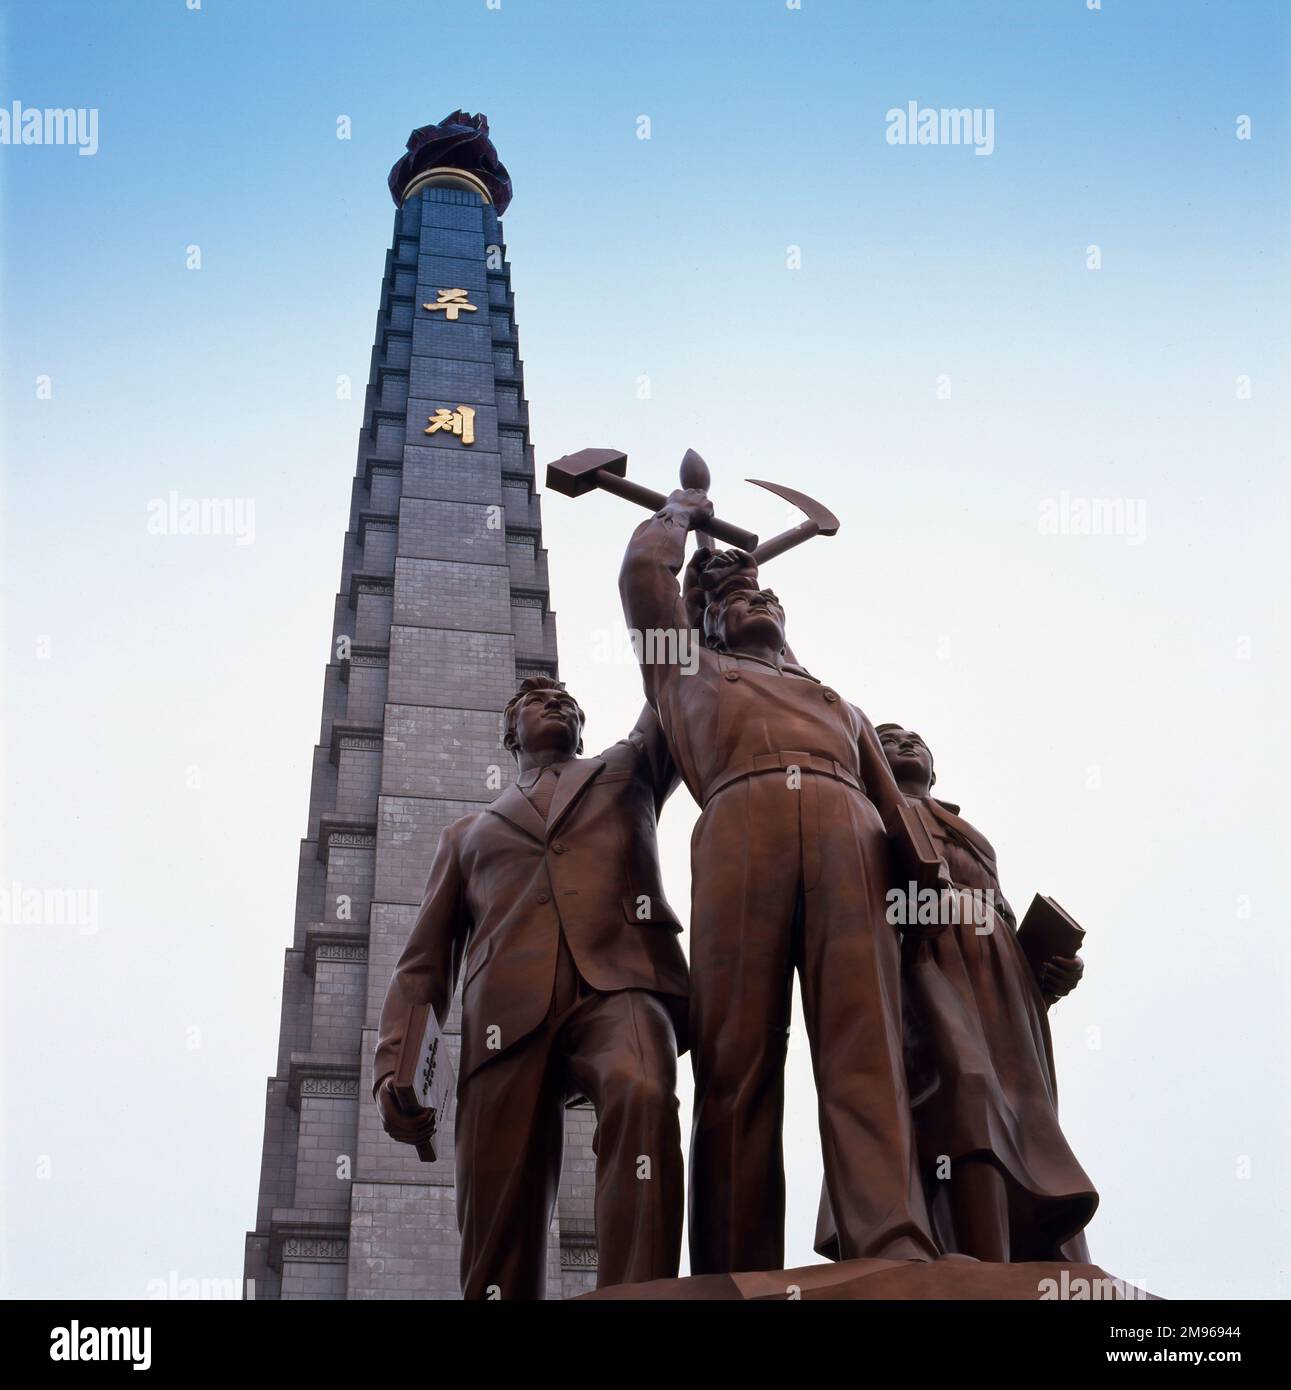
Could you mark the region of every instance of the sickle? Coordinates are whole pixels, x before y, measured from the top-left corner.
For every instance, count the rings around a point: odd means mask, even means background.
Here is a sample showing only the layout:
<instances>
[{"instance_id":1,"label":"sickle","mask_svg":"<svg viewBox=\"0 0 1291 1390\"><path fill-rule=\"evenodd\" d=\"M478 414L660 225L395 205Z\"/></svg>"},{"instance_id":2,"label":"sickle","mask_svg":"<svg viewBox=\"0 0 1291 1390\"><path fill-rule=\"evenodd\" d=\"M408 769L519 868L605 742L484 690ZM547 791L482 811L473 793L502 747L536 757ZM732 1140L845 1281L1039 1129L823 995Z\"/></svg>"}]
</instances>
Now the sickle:
<instances>
[{"instance_id":1,"label":"sickle","mask_svg":"<svg viewBox=\"0 0 1291 1390\"><path fill-rule=\"evenodd\" d=\"M757 545L750 553L755 561L759 563L779 555L817 535L832 536L837 533L840 523L837 517L825 506L807 495L786 486L762 480L746 479L746 481L769 490L799 508L808 519L795 527Z\"/></svg>"}]
</instances>

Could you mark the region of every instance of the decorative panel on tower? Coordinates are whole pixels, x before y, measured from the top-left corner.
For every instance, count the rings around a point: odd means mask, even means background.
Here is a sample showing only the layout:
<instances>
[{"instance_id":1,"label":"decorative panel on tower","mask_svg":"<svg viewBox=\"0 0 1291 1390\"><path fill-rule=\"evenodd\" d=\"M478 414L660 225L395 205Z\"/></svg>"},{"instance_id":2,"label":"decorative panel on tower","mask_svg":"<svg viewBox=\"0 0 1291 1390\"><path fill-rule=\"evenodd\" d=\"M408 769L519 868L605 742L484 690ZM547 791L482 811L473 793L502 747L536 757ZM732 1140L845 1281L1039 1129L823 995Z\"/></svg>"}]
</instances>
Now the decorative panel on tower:
<instances>
[{"instance_id":1,"label":"decorative panel on tower","mask_svg":"<svg viewBox=\"0 0 1291 1390\"><path fill-rule=\"evenodd\" d=\"M253 1298L457 1298L460 1292L451 1122L440 1134L434 1164L385 1136L370 1089L376 1026L389 979L411 929L441 829L495 797L515 773L501 740L503 708L524 675L557 674L557 652L508 266L499 213L510 199L510 183L492 150L483 118L459 114L414 133L390 180L398 210L385 268L324 690L306 836L301 847L294 940L286 954L279 1054L267 1091L260 1197L255 1230L247 1235L245 1272ZM549 1244L548 1297L572 1296L595 1286L590 1109L567 1111L565 1167ZM456 1062L459 1014L456 1003L446 1029Z\"/></svg>"}]
</instances>

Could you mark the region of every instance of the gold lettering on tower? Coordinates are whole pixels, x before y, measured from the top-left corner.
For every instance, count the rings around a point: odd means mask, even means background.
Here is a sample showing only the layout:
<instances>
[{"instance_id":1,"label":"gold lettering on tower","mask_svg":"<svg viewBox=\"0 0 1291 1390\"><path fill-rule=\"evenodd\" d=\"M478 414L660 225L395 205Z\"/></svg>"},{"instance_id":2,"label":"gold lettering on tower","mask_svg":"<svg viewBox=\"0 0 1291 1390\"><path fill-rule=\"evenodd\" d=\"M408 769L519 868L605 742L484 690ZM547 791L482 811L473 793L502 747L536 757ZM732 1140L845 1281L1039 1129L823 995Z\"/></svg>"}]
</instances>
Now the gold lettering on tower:
<instances>
[{"instance_id":1,"label":"gold lettering on tower","mask_svg":"<svg viewBox=\"0 0 1291 1390\"><path fill-rule=\"evenodd\" d=\"M428 425L423 433L430 435L445 430L461 438L463 445L471 445L475 442L474 425L476 410L470 406L459 405L456 410L445 408L437 409L434 414L428 416Z\"/></svg>"},{"instance_id":2,"label":"gold lettering on tower","mask_svg":"<svg viewBox=\"0 0 1291 1390\"><path fill-rule=\"evenodd\" d=\"M465 289L445 289L437 291L437 301L423 303L422 308L431 312L443 310L447 321L457 321L461 311L477 312L478 307L468 302L469 291Z\"/></svg>"}]
</instances>

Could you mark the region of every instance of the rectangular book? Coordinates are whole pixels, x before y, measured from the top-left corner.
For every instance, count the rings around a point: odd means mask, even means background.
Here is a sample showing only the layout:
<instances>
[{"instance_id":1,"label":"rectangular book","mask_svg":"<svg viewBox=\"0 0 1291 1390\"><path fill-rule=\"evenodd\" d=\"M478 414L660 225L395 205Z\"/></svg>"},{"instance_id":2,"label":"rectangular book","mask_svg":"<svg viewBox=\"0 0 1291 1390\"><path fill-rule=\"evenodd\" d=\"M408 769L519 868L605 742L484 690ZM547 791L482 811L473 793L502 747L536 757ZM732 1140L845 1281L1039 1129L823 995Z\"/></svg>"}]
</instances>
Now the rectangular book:
<instances>
[{"instance_id":1,"label":"rectangular book","mask_svg":"<svg viewBox=\"0 0 1291 1390\"><path fill-rule=\"evenodd\" d=\"M941 854L922 820L919 807L903 802L887 827L898 861L898 870L909 875L921 889L938 887L942 880L948 880L948 871Z\"/></svg>"},{"instance_id":2,"label":"rectangular book","mask_svg":"<svg viewBox=\"0 0 1291 1390\"><path fill-rule=\"evenodd\" d=\"M1056 956L1067 958L1074 957L1080 948L1086 933L1072 917L1052 898L1036 894L1017 932L1017 938L1036 976L1044 962Z\"/></svg>"},{"instance_id":3,"label":"rectangular book","mask_svg":"<svg viewBox=\"0 0 1291 1390\"><path fill-rule=\"evenodd\" d=\"M428 1003L413 1006L409 1013L395 1072L390 1084L396 1098L404 1110L428 1109L434 1113L436 1129L441 1128L455 1093L455 1078L445 1042L433 1009ZM432 1141L417 1146L418 1155L424 1162L436 1161L436 1150Z\"/></svg>"}]
</instances>

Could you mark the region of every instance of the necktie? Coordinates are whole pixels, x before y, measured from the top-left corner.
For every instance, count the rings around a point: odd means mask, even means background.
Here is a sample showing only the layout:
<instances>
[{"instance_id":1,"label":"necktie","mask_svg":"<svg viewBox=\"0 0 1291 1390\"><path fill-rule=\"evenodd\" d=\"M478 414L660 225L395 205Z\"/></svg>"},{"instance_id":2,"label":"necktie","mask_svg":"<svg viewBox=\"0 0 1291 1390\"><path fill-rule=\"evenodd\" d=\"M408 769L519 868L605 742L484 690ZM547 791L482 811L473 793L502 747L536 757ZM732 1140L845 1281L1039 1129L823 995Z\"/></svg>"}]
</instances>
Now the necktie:
<instances>
[{"instance_id":1,"label":"necktie","mask_svg":"<svg viewBox=\"0 0 1291 1390\"><path fill-rule=\"evenodd\" d=\"M547 821L559 774L552 766L545 767L535 782L528 790L529 799L544 821Z\"/></svg>"}]
</instances>

